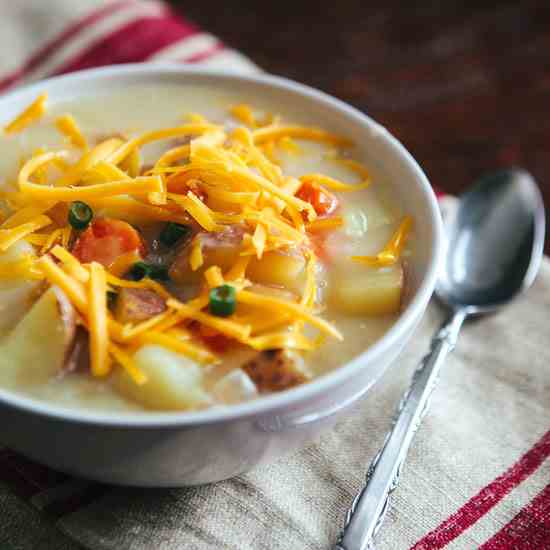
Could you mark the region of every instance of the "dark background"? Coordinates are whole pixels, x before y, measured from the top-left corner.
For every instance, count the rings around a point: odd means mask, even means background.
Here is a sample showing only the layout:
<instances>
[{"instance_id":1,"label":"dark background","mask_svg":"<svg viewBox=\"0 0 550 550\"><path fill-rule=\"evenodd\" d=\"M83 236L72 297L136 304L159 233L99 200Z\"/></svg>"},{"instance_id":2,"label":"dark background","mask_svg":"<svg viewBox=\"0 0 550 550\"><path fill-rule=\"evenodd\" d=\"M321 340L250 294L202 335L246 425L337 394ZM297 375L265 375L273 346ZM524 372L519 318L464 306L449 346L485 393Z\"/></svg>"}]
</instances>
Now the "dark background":
<instances>
[{"instance_id":1,"label":"dark background","mask_svg":"<svg viewBox=\"0 0 550 550\"><path fill-rule=\"evenodd\" d=\"M193 0L171 0L175 9L234 48L241 50L266 71L291 78L323 90L361 109L389 128L415 156L434 185L444 191L458 193L482 173L500 166L522 165L534 174L543 192L546 204L550 205L550 0L518 0L507 2L422 1L412 2L393 0L377 3L364 0L300 1L256 1L208 2ZM550 241L545 248L550 253Z\"/></svg>"}]
</instances>

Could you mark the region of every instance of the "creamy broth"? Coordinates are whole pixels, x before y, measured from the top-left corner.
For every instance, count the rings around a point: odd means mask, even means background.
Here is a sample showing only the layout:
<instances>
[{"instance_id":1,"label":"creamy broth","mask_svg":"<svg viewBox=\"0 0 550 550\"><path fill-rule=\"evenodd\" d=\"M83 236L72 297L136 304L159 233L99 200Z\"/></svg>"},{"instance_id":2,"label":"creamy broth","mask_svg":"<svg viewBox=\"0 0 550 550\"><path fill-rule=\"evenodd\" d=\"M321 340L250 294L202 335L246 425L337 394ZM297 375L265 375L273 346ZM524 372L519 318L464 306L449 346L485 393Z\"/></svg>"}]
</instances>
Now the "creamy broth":
<instances>
[{"instance_id":1,"label":"creamy broth","mask_svg":"<svg viewBox=\"0 0 550 550\"><path fill-rule=\"evenodd\" d=\"M260 117L267 113L277 113L286 121L323 127L323 120L309 121L306 113L280 111L278 107L261 98L232 97L204 87L183 87L163 85L158 87L141 86L98 96L81 98L73 102L50 104L45 116L18 134L0 136L0 173L3 177L5 190L11 190L21 162L29 158L37 149L56 150L67 147L67 139L55 129L55 118L70 112L91 144L105 136L122 134L131 137L153 129L182 125L186 113L199 113L212 122L232 128L240 124L229 115L228 107L245 101L252 104ZM334 306L333 288L343 283L339 275L361 281L370 268L350 260L350 256L374 256L382 250L395 233L405 214L398 199L392 195L391 183L378 176L367 189L349 192L334 192L340 204L337 214L343 218L343 226L323 233L322 247L325 258L316 266L317 298L323 308L321 316L335 326L344 336L342 343L328 336L316 350L304 354L307 369L313 378L344 364L378 340L396 320L398 312L374 315L345 312ZM113 377L95 378L86 370L61 372L41 384L31 377L14 376L7 365L0 365L0 385L5 388L57 404L74 408L113 411L144 411L157 408L132 398L132 392L121 392ZM299 150L292 146L276 146L276 155L284 174L298 177L310 173L321 173L343 182L358 183L361 178L346 166L334 160L334 146L301 139L293 139ZM0 281L0 309L3 313L0 328L6 339L44 287L41 281L10 281ZM223 404L216 396L216 385L221 378L240 366L258 352L247 349L233 349L224 354L220 364L202 366L202 389L209 399L196 407ZM143 165L153 164L161 153L174 146L175 140L168 140L143 147ZM137 226L143 235L158 234L161 223L136 223L134 219L127 220ZM21 241L0 256L0 264L30 245ZM408 238L402 255L403 259L411 253L415 239ZM380 267L381 272L392 271L393 267ZM257 397L252 391L242 398ZM10 211L3 205L5 216ZM96 211L95 216L101 216L104 212ZM81 153L73 147L75 155Z\"/></svg>"}]
</instances>

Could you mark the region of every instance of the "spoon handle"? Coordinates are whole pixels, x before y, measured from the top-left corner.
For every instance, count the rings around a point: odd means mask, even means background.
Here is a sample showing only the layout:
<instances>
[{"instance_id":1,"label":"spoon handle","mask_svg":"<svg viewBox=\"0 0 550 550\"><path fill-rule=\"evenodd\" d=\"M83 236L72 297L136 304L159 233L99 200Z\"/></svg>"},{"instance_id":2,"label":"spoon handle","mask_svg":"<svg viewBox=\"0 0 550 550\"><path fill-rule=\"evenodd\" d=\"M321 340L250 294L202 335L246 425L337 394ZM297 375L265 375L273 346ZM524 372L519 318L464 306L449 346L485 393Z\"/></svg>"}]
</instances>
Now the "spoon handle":
<instances>
[{"instance_id":1,"label":"spoon handle","mask_svg":"<svg viewBox=\"0 0 550 550\"><path fill-rule=\"evenodd\" d=\"M391 431L387 435L382 448L377 454L368 468L365 485L356 496L348 512L343 530L334 550L366 550L372 547L373 539L381 525L388 507L390 494L397 486L402 466L415 433L428 408L431 395L435 387L441 367L447 355L455 346L459 331L466 316L465 311L457 310L447 319L432 339L429 353L424 357L413 375L411 385L401 399Z\"/></svg>"}]
</instances>

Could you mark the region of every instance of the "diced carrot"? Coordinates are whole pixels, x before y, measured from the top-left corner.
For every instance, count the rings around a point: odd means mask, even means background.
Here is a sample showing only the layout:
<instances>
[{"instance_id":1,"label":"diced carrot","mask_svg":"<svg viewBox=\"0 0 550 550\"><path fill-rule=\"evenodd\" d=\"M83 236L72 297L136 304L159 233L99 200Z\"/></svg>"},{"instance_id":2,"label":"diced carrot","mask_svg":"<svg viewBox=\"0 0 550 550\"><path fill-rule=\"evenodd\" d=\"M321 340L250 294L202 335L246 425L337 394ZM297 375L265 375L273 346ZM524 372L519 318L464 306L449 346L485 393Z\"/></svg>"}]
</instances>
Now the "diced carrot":
<instances>
[{"instance_id":1,"label":"diced carrot","mask_svg":"<svg viewBox=\"0 0 550 550\"><path fill-rule=\"evenodd\" d=\"M335 212L339 205L338 198L321 186L314 182L306 181L302 185L296 194L296 197L310 203L313 207L319 216L326 216Z\"/></svg>"},{"instance_id":2,"label":"diced carrot","mask_svg":"<svg viewBox=\"0 0 550 550\"><path fill-rule=\"evenodd\" d=\"M129 224L123 221L115 219L100 218L94 221L79 237L74 246L72 253L83 263L88 263L95 261L106 267L111 266L119 256L135 250L142 258L146 252L144 243L138 231Z\"/></svg>"}]
</instances>

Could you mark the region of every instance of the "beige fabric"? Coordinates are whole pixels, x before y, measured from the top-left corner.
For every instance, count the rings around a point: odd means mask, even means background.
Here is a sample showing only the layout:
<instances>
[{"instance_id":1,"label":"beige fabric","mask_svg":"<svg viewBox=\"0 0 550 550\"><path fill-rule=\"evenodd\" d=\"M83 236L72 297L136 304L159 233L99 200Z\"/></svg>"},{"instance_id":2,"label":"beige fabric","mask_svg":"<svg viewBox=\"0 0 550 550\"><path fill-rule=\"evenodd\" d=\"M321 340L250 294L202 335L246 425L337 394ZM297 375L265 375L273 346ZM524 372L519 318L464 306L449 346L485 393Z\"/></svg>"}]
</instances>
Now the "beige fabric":
<instances>
[{"instance_id":1,"label":"beige fabric","mask_svg":"<svg viewBox=\"0 0 550 550\"><path fill-rule=\"evenodd\" d=\"M32 508L21 499L13 495L5 484L0 483L0 549L5 550L75 550L82 547L60 532L53 523L46 520L39 512Z\"/></svg>"},{"instance_id":2,"label":"beige fabric","mask_svg":"<svg viewBox=\"0 0 550 550\"><path fill-rule=\"evenodd\" d=\"M83 0L73 1L61 0L35 1L24 0L11 2L7 1L2 2L0 9L2 24L2 31L0 35L0 67L2 73L15 70L21 66L27 59L30 52L33 52L65 29L67 25L72 23L88 13L90 9L98 5L97 0Z\"/></svg>"},{"instance_id":3,"label":"beige fabric","mask_svg":"<svg viewBox=\"0 0 550 550\"><path fill-rule=\"evenodd\" d=\"M329 548L334 541L353 496L362 483L366 466L383 441L398 399L409 383L411 373L425 351L442 314L433 304L412 342L392 368L349 417L304 450L244 476L212 486L177 490L109 489L104 496L81 509L54 522L20 500L0 483L0 548L72 550L81 547L75 541L92 550L172 550L179 549L292 550ZM383 550L399 550L408 548L465 503L473 495L518 460L550 427L550 360L548 323L550 307L550 260L545 260L535 287L503 313L465 326L454 355L449 359L428 414L415 441L376 547ZM46 2L34 0L1 6L4 31L0 44L0 74L14 69L29 52L62 27L61 23L84 13L92 5L102 4L99 0ZM445 548L472 549L492 536L544 487L550 477L550 460L546 460L541 467L483 518ZM33 501L36 506L54 497L54 491L72 490L70 486L37 496Z\"/></svg>"}]
</instances>

